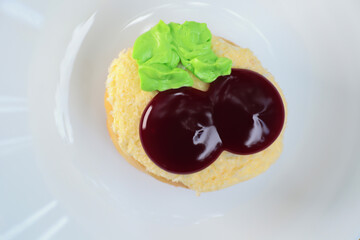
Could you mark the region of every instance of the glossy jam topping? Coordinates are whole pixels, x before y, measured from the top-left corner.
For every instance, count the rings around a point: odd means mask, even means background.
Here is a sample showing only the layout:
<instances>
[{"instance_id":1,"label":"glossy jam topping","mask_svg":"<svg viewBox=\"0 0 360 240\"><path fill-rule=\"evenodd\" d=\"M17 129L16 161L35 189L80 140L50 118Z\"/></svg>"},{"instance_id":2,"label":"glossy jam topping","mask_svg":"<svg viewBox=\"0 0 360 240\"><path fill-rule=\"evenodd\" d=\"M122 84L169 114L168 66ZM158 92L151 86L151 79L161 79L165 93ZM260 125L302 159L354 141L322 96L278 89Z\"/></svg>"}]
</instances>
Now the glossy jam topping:
<instances>
[{"instance_id":1,"label":"glossy jam topping","mask_svg":"<svg viewBox=\"0 0 360 240\"><path fill-rule=\"evenodd\" d=\"M262 75L246 69L233 69L230 75L220 77L210 85L209 91L205 92L188 87L164 91L157 94L144 110L140 124L140 136L143 148L151 160L161 168L169 172L181 174L188 174L202 170L214 162L223 150L238 154L252 154L263 150L272 144L279 135L283 127L285 115L284 106L280 95L275 87Z\"/></svg>"},{"instance_id":2,"label":"glossy jam topping","mask_svg":"<svg viewBox=\"0 0 360 240\"><path fill-rule=\"evenodd\" d=\"M219 77L215 82L211 84L208 93L212 101L214 114L213 115L214 121L222 141L224 150L237 154L253 154L265 149L274 142L280 133L283 127L285 114L284 107L280 94L270 81L258 73L249 70L241 69L232 69L231 75Z\"/></svg>"}]
</instances>

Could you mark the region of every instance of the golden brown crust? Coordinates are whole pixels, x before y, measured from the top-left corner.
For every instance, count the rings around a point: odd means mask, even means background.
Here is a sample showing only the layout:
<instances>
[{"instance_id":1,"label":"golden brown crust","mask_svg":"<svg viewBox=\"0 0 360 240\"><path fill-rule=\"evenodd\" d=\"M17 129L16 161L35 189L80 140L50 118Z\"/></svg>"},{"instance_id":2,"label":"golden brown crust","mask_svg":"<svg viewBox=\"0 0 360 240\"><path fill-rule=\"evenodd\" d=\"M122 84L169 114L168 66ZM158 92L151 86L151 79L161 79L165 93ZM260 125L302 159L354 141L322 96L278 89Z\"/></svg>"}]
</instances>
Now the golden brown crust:
<instances>
[{"instance_id":1,"label":"golden brown crust","mask_svg":"<svg viewBox=\"0 0 360 240\"><path fill-rule=\"evenodd\" d=\"M106 89L105 96L105 106L107 117L107 127L111 138L116 148L120 154L124 157L126 161L139 170L150 175L156 179L165 183L171 184L171 185L179 187L188 188L190 188L180 182L174 182L163 177L154 174L147 171L144 165L142 164L137 160L125 153L121 148L118 143L118 135L112 130L113 118L112 114L111 113L112 109L112 105L107 101L108 97L108 93ZM218 37L227 43L235 47L239 47L236 44L224 38L220 37Z\"/></svg>"},{"instance_id":2,"label":"golden brown crust","mask_svg":"<svg viewBox=\"0 0 360 240\"><path fill-rule=\"evenodd\" d=\"M174 182L160 176L155 175L147 171L145 167L132 157L125 153L120 147L117 140L118 138L117 134L112 130L113 116L110 114L112 110L112 105L107 101L108 95L107 90L105 93L105 98L104 100L107 117L107 126L111 139L119 153L123 156L126 161L139 170L150 175L160 181L166 183L170 184L177 187L189 188L183 184L179 182Z\"/></svg>"},{"instance_id":3,"label":"golden brown crust","mask_svg":"<svg viewBox=\"0 0 360 240\"><path fill-rule=\"evenodd\" d=\"M234 47L238 47L239 46L234 43L222 37L218 37L220 38L231 45L236 46Z\"/></svg>"}]
</instances>

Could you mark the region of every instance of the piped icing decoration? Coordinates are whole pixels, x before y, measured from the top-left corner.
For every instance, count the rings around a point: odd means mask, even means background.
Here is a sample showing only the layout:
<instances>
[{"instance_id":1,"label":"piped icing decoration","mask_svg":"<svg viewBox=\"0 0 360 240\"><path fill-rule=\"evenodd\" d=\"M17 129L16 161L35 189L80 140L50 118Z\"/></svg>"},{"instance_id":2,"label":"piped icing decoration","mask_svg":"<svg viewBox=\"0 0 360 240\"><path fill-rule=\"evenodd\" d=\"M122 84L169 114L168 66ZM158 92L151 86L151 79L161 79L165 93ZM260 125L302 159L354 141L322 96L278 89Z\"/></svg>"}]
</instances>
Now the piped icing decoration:
<instances>
[{"instance_id":1,"label":"piped icing decoration","mask_svg":"<svg viewBox=\"0 0 360 240\"><path fill-rule=\"evenodd\" d=\"M149 103L143 113L140 123L140 137L143 148L150 159L161 168L169 172L180 174L187 174L199 171L207 167L216 160L223 150L236 154L247 155L259 152L270 146L280 134L284 125L285 115L284 105L281 97L274 85L262 75L247 69L232 69L230 75L218 77L210 86L209 90L205 92L189 87L184 87L177 89L172 89L158 93Z\"/></svg>"},{"instance_id":2,"label":"piped icing decoration","mask_svg":"<svg viewBox=\"0 0 360 240\"><path fill-rule=\"evenodd\" d=\"M206 24L192 21L187 21L183 24L173 23L166 24L160 20L160 22L148 31L138 37L135 42L133 50L133 58L137 61L141 83L141 89L145 91L163 91L169 89L174 89L186 86L193 86L193 81L186 69L191 72L198 78L207 83L213 82L217 77L230 74L232 63L230 59L222 57L217 57L211 48L211 43L212 35Z\"/></svg>"}]
</instances>

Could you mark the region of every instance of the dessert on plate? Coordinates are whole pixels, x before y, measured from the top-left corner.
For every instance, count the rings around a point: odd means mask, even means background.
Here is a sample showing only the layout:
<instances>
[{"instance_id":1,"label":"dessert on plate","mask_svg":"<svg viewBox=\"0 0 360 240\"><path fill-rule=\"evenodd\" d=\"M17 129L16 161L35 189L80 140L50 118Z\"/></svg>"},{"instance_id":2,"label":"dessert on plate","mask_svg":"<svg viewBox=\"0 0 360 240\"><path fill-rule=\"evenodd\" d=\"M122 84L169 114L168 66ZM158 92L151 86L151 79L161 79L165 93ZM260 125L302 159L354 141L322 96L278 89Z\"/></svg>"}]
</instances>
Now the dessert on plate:
<instances>
[{"instance_id":1,"label":"dessert on plate","mask_svg":"<svg viewBox=\"0 0 360 240\"><path fill-rule=\"evenodd\" d=\"M212 35L206 24L189 21L182 24L174 23L166 24L161 20L157 25L138 37L132 48L122 50L117 58L112 62L106 83L105 104L107 116L107 125L112 141L122 156L133 166L163 182L200 192L215 191L252 178L267 170L281 154L283 134L286 120L286 103L282 92L272 76L249 49L242 48L223 38Z\"/></svg>"}]
</instances>

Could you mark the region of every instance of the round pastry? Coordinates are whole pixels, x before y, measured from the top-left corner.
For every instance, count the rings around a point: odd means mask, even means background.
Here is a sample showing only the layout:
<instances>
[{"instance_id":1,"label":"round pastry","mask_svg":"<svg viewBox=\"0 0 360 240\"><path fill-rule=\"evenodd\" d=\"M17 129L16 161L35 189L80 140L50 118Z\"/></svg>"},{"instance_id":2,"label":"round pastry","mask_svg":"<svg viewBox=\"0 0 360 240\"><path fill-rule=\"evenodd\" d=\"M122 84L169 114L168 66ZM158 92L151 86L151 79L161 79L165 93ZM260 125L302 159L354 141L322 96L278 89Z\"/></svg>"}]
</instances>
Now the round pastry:
<instances>
[{"instance_id":1,"label":"round pastry","mask_svg":"<svg viewBox=\"0 0 360 240\"><path fill-rule=\"evenodd\" d=\"M284 105L285 117L280 133L272 144L261 151L251 154L243 155L235 154L225 150L220 153L216 160L202 170L187 174L174 173L163 168L150 159L142 144L139 129L140 124L144 111L153 98L158 94L158 91L142 91L139 73L139 66L137 62L133 57L133 47L120 52L119 57L113 61L110 67L106 84L105 105L107 116L107 125L112 141L121 155L133 166L142 171L163 182L173 185L191 189L197 192L205 192L218 190L252 178L267 170L271 164L273 164L280 155L282 150L282 143L284 128L286 121L286 103L282 92L274 78L261 64L255 55L248 49L242 48L223 38L212 35L211 42L211 50L219 57L224 57L232 60L232 68L248 69L260 74L272 83L275 87L280 95ZM191 72L186 70L193 81L192 87L203 91L207 91L210 84L200 80Z\"/></svg>"}]
</instances>

